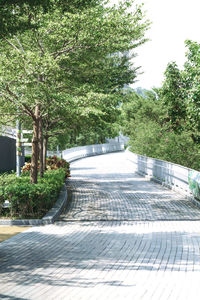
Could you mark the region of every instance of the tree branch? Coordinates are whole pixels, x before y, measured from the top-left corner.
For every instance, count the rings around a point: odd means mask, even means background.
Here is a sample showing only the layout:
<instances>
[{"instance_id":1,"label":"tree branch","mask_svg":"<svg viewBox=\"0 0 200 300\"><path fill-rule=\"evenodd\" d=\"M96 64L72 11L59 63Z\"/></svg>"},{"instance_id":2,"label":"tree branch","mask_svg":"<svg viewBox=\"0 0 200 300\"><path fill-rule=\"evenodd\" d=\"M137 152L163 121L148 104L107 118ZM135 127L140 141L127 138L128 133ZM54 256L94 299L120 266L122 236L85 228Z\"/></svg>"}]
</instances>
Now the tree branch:
<instances>
[{"instance_id":1,"label":"tree branch","mask_svg":"<svg viewBox=\"0 0 200 300\"><path fill-rule=\"evenodd\" d=\"M17 100L20 98L15 94L15 93L11 91L7 83L6 88L6 89L10 96L11 96Z\"/></svg>"},{"instance_id":2,"label":"tree branch","mask_svg":"<svg viewBox=\"0 0 200 300\"><path fill-rule=\"evenodd\" d=\"M74 47L64 49L59 51L60 52L54 53L54 59L55 59L61 55L65 53L75 52L74 51L76 50L83 49L85 50L93 48L97 48L102 45L106 43L108 41L106 40L102 42L92 46L90 45L86 46L88 45L72 46Z\"/></svg>"},{"instance_id":3,"label":"tree branch","mask_svg":"<svg viewBox=\"0 0 200 300\"><path fill-rule=\"evenodd\" d=\"M34 30L35 38L36 38L36 42L37 42L43 56L45 53L45 51L39 39L39 36L37 32L35 31L37 30Z\"/></svg>"},{"instance_id":4,"label":"tree branch","mask_svg":"<svg viewBox=\"0 0 200 300\"><path fill-rule=\"evenodd\" d=\"M16 36L14 36L20 47L23 53L25 54L25 52L22 46L22 45Z\"/></svg>"},{"instance_id":5,"label":"tree branch","mask_svg":"<svg viewBox=\"0 0 200 300\"><path fill-rule=\"evenodd\" d=\"M69 48L65 48L59 51L57 51L53 53L50 54L55 57L53 58L55 59L59 56L64 53L70 52L71 50L72 49L73 49L78 40L78 36L79 36L80 29L79 28L74 39L73 40L68 42L66 40L63 44L63 47L70 46L68 45L73 44L73 47Z\"/></svg>"},{"instance_id":6,"label":"tree branch","mask_svg":"<svg viewBox=\"0 0 200 300\"><path fill-rule=\"evenodd\" d=\"M24 105L25 111L28 115L32 117L33 121L34 120L36 119L35 115L31 109L24 103L22 103L23 107Z\"/></svg>"},{"instance_id":7,"label":"tree branch","mask_svg":"<svg viewBox=\"0 0 200 300\"><path fill-rule=\"evenodd\" d=\"M12 47L20 53L21 53L20 49L17 47L11 42L1 35L2 38Z\"/></svg>"},{"instance_id":8,"label":"tree branch","mask_svg":"<svg viewBox=\"0 0 200 300\"><path fill-rule=\"evenodd\" d=\"M22 103L22 104L24 108L24 109L21 110L30 116L35 120L35 116L32 110L24 103ZM6 89L10 96L11 96L15 99L18 100L19 98L18 96L11 91L8 85L7 84ZM14 103L16 107L17 105L13 100L13 99L8 98L10 102Z\"/></svg>"},{"instance_id":9,"label":"tree branch","mask_svg":"<svg viewBox=\"0 0 200 300\"><path fill-rule=\"evenodd\" d=\"M24 113L22 113L0 113L0 115L20 115Z\"/></svg>"}]
</instances>

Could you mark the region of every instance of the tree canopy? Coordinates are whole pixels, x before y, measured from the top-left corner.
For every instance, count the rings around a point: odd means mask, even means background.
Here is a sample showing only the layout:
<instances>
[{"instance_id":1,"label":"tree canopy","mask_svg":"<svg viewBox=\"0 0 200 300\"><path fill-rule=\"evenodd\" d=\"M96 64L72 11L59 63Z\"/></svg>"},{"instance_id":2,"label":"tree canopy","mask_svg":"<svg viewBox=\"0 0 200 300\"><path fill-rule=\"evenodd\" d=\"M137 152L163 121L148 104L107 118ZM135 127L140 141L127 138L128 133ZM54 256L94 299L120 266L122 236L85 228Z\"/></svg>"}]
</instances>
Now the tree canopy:
<instances>
[{"instance_id":1,"label":"tree canopy","mask_svg":"<svg viewBox=\"0 0 200 300\"><path fill-rule=\"evenodd\" d=\"M119 97L113 95L119 92L123 85L134 81L137 71L130 63L130 57L122 54L137 47L146 41L144 37L145 32L149 26L149 22L146 20L141 6L136 6L131 13L129 9L134 1L123 1L117 6L109 6L105 5L107 1L93 1L81 0L73 1L51 0L13 1L1 1L0 12L1 27L0 36L1 43L0 48L0 83L1 95L0 106L3 113L19 111L23 116L28 116L33 123L32 176L31 182L36 182L38 156L37 151L39 138L39 127L41 131L47 124L56 124L55 120L60 118L61 122L57 122L57 124L65 123L67 128L81 127L81 122L87 120L91 124L95 121L95 125L111 123L116 115Z\"/></svg>"},{"instance_id":2,"label":"tree canopy","mask_svg":"<svg viewBox=\"0 0 200 300\"><path fill-rule=\"evenodd\" d=\"M186 41L187 52L186 55L186 61L183 70L180 70L175 62L169 63L166 69L163 84L161 88L153 90L154 94L144 93L140 91L140 95L134 92L130 93L127 98L127 103L122 104L123 126L122 128L124 133L130 135L130 144L132 151L152 157L166 160L199 170L200 166L200 99L200 44L192 41Z\"/></svg>"}]
</instances>

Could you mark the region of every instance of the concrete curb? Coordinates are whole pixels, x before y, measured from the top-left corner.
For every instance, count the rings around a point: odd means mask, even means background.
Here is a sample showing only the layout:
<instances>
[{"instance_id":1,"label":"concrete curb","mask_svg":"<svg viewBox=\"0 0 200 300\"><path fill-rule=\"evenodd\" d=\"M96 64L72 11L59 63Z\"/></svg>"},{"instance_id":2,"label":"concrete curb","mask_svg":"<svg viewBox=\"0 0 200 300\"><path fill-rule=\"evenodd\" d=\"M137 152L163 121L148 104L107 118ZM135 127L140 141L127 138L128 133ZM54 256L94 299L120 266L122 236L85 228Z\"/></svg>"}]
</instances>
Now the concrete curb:
<instances>
[{"instance_id":1,"label":"concrete curb","mask_svg":"<svg viewBox=\"0 0 200 300\"><path fill-rule=\"evenodd\" d=\"M67 190L66 185L65 183L61 190L57 201L56 202L53 208L41 219L32 219L12 220L10 219L0 220L0 225L24 225L22 226L26 225L30 226L30 225L34 226L41 225L49 224L53 224L56 219L59 216L67 202L68 197L67 196Z\"/></svg>"}]
</instances>

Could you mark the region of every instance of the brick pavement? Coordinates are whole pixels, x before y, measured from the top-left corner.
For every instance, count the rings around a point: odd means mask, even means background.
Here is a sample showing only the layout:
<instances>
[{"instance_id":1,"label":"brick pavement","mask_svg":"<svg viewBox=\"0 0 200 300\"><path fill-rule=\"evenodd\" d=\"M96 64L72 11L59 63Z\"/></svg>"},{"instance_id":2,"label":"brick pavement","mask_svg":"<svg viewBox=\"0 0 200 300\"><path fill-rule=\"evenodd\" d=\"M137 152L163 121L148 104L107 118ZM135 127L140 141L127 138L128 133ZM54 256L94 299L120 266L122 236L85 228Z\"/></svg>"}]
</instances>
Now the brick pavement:
<instances>
[{"instance_id":1,"label":"brick pavement","mask_svg":"<svg viewBox=\"0 0 200 300\"><path fill-rule=\"evenodd\" d=\"M125 153L117 153L80 160L72 164L72 176L68 184L71 191L71 202L65 213L56 224L32 228L0 244L0 299L68 299L156 299L192 299L200 299L200 287L199 283L200 269L200 210L182 196L177 194L132 173L131 165L127 163Z\"/></svg>"},{"instance_id":2,"label":"brick pavement","mask_svg":"<svg viewBox=\"0 0 200 300\"><path fill-rule=\"evenodd\" d=\"M200 220L200 209L196 207L193 203L182 195L176 193L134 173L132 165L126 158L126 153L118 153L84 159L73 163L72 168L72 177L68 183L68 189L71 195L72 200L68 208L67 214L63 215L63 220L75 220L79 221L84 220L116 220L139 221L143 220L147 221L166 220Z\"/></svg>"}]
</instances>

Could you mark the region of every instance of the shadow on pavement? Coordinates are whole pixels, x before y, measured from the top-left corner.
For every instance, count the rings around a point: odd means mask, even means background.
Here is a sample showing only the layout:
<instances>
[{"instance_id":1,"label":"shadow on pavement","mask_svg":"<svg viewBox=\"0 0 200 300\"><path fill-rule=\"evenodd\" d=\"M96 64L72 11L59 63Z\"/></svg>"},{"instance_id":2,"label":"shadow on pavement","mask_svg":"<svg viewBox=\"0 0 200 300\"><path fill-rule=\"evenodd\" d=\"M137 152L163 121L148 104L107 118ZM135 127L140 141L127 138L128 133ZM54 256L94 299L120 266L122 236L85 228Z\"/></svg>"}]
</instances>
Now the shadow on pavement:
<instances>
[{"instance_id":1,"label":"shadow on pavement","mask_svg":"<svg viewBox=\"0 0 200 300\"><path fill-rule=\"evenodd\" d=\"M126 270L177 271L186 271L188 267L192 271L195 265L200 263L199 252L194 246L200 242L200 235L175 230L167 231L159 230L153 226L135 224L135 233L127 232L132 230L134 223L102 222L96 224L99 229L95 228L94 223L91 228L91 222L78 224L81 229L77 230L76 224L65 225L61 222L56 224L57 230L56 234L35 232L26 232L16 238L12 238L0 247L0 266L1 282L8 285L12 282L18 285L29 286L39 283L51 286L61 286L90 287L97 284L97 282L90 277L92 272L98 271L105 272L113 270L120 271ZM118 284L123 285L122 281L117 282L112 280L98 281L98 284L102 283L108 285ZM167 250L162 251L164 246ZM192 252L192 256L188 254Z\"/></svg>"}]
</instances>

